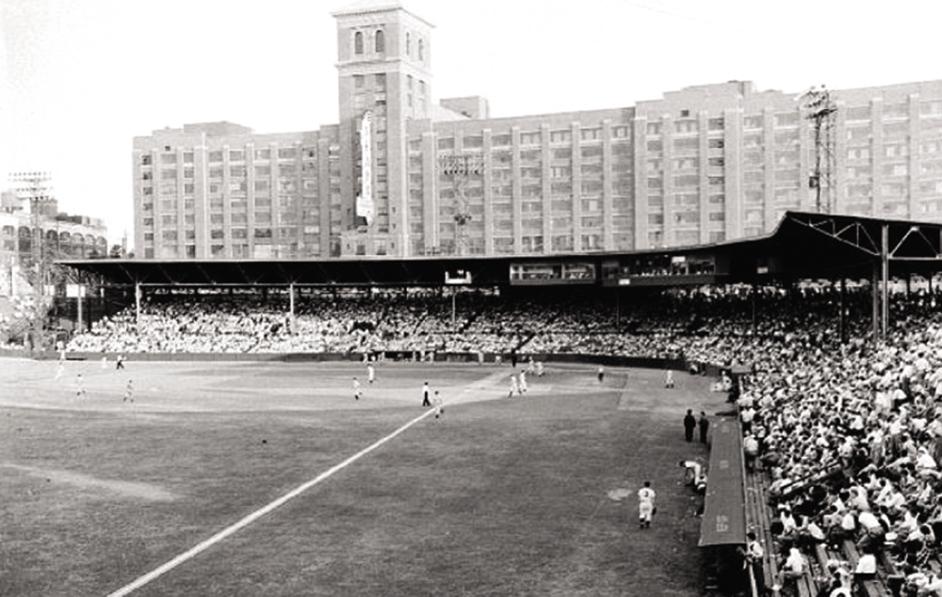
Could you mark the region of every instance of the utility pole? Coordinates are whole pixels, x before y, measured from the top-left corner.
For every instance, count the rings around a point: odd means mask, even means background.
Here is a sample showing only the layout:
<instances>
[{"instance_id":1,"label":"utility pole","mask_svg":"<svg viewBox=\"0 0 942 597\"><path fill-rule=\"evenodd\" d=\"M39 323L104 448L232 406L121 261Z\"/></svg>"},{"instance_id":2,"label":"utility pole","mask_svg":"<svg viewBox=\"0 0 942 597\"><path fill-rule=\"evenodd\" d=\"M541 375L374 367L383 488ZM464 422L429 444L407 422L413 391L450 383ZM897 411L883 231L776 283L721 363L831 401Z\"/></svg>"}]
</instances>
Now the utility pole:
<instances>
[{"instance_id":1,"label":"utility pole","mask_svg":"<svg viewBox=\"0 0 942 597\"><path fill-rule=\"evenodd\" d=\"M815 189L815 210L820 213L831 213L836 207L836 201L833 175L835 168L835 138L837 108L825 86L819 88L813 87L798 98L806 114L806 118L812 122L814 133L814 168L809 177L809 188Z\"/></svg>"},{"instance_id":2,"label":"utility pole","mask_svg":"<svg viewBox=\"0 0 942 597\"><path fill-rule=\"evenodd\" d=\"M440 173L451 178L453 186L455 211L454 215L455 229L455 254L460 256L468 253L467 225L472 219L465 191L468 180L473 176L480 176L483 171L483 160L480 155L472 154L454 154L440 156L439 161Z\"/></svg>"},{"instance_id":3,"label":"utility pole","mask_svg":"<svg viewBox=\"0 0 942 597\"><path fill-rule=\"evenodd\" d=\"M32 171L15 173L11 178L18 186L19 198L27 202L30 210L30 262L25 270L31 273L30 280L32 292L37 310L32 321L32 337L34 349L43 347L44 323L46 311L46 299L45 292L49 277L47 263L49 257L42 225L44 218L44 211L48 203L52 202L52 188L50 184L51 177L48 172Z\"/></svg>"}]
</instances>

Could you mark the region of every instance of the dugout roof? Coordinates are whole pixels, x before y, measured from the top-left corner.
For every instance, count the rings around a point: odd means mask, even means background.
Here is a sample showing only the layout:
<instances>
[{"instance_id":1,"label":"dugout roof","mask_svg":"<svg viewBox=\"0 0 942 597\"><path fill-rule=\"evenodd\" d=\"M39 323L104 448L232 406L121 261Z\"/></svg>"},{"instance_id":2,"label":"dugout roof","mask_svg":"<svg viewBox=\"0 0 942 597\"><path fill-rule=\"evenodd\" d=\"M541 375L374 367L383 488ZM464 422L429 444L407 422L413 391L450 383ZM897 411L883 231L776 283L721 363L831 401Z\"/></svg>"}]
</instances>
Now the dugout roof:
<instances>
[{"instance_id":1,"label":"dugout roof","mask_svg":"<svg viewBox=\"0 0 942 597\"><path fill-rule=\"evenodd\" d=\"M701 531L698 546L703 547L722 545L741 545L746 543L745 489L744 484L743 452L741 445L741 430L736 418L719 419L713 426L711 440L707 487L704 502L704 511L701 523Z\"/></svg>"},{"instance_id":2,"label":"dugout roof","mask_svg":"<svg viewBox=\"0 0 942 597\"><path fill-rule=\"evenodd\" d=\"M512 264L593 264L598 278L587 283L602 285L668 286L685 282L675 275L649 275L606 279L606 274L623 265L623 271L659 260L669 263L674 259L705 259L717 265L712 275L686 276L686 283L752 282L772 277L791 278L869 278L885 255L891 275L942 271L942 224L787 211L773 233L747 239L695 246L627 252L597 252L524 256L492 256L387 258L383 257L286 260L227 259L198 260L110 259L65 260L60 263L80 271L101 276L107 283L117 285L140 283L147 285L253 286L306 285L341 286L364 286L443 285L446 272L470 271L474 286L507 285Z\"/></svg>"}]
</instances>

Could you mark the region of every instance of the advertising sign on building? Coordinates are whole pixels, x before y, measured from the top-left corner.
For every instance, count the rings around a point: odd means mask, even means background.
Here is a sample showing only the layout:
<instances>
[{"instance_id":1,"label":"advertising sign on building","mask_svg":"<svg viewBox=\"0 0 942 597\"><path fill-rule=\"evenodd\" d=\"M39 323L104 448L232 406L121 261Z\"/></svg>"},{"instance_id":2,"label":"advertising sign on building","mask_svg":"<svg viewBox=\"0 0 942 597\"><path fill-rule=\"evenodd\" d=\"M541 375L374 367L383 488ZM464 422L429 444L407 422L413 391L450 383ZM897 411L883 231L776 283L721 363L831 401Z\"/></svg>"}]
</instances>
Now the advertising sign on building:
<instances>
[{"instance_id":1,"label":"advertising sign on building","mask_svg":"<svg viewBox=\"0 0 942 597\"><path fill-rule=\"evenodd\" d=\"M371 224L374 214L374 207L372 183L372 111L367 111L363 116L360 126L360 132L361 184L356 201L356 215L365 218L367 225Z\"/></svg>"}]
</instances>

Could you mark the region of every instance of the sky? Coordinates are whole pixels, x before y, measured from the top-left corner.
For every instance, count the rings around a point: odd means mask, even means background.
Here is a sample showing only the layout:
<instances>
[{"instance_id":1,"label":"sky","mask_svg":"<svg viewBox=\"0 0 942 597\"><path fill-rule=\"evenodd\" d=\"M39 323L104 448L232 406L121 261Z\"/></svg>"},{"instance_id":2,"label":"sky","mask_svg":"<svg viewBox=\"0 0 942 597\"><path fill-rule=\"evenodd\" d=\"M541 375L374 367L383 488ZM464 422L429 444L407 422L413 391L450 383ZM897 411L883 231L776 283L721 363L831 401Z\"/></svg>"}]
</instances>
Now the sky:
<instances>
[{"instance_id":1,"label":"sky","mask_svg":"<svg viewBox=\"0 0 942 597\"><path fill-rule=\"evenodd\" d=\"M61 210L105 219L112 243L132 232L131 138L191 122L229 120L263 132L310 131L337 121L336 32L331 12L350 3L332 0L0 0L0 188L6 188L8 171L50 170ZM820 83L836 90L942 78L938 38L942 3L929 0L783 0L474 0L405 0L404 6L435 25L431 46L434 98L481 95L489 99L492 117L629 106L686 86L735 80L753 80L758 88L798 92Z\"/></svg>"}]
</instances>

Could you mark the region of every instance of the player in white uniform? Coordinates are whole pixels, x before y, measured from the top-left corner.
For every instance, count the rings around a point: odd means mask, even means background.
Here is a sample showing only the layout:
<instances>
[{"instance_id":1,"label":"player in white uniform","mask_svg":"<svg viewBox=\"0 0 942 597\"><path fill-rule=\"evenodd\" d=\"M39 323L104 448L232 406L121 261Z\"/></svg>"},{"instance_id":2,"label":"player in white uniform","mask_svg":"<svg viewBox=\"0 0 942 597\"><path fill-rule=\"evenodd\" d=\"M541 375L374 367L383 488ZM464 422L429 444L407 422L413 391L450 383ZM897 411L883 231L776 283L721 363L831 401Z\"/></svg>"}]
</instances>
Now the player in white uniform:
<instances>
[{"instance_id":1,"label":"player in white uniform","mask_svg":"<svg viewBox=\"0 0 942 597\"><path fill-rule=\"evenodd\" d=\"M371 363L367 365L368 381L369 384L373 384L375 380L375 370L374 365Z\"/></svg>"},{"instance_id":2,"label":"player in white uniform","mask_svg":"<svg viewBox=\"0 0 942 597\"><path fill-rule=\"evenodd\" d=\"M536 370L536 373L537 377L542 377L544 374L544 370L542 361L537 361L535 366Z\"/></svg>"},{"instance_id":3,"label":"player in white uniform","mask_svg":"<svg viewBox=\"0 0 942 597\"><path fill-rule=\"evenodd\" d=\"M443 399L440 395L438 390L434 391L433 403L435 410L435 418L437 419L444 414Z\"/></svg>"},{"instance_id":4,"label":"player in white uniform","mask_svg":"<svg viewBox=\"0 0 942 597\"><path fill-rule=\"evenodd\" d=\"M55 375L54 380L57 381L63 376L64 372L64 360L60 359L57 363L56 371Z\"/></svg>"},{"instance_id":5,"label":"player in white uniform","mask_svg":"<svg viewBox=\"0 0 942 597\"><path fill-rule=\"evenodd\" d=\"M358 381L357 377L353 377L353 387L355 400L359 400L361 396L360 382Z\"/></svg>"},{"instance_id":6,"label":"player in white uniform","mask_svg":"<svg viewBox=\"0 0 942 597\"><path fill-rule=\"evenodd\" d=\"M87 393L85 388L84 379L82 373L78 373L76 380L76 398L83 398L87 396Z\"/></svg>"},{"instance_id":7,"label":"player in white uniform","mask_svg":"<svg viewBox=\"0 0 942 597\"><path fill-rule=\"evenodd\" d=\"M668 369L666 373L665 382L665 388L674 388L674 384L673 371Z\"/></svg>"},{"instance_id":8,"label":"player in white uniform","mask_svg":"<svg viewBox=\"0 0 942 597\"><path fill-rule=\"evenodd\" d=\"M643 487L638 491L639 507L639 520L640 528L650 527L651 522L655 509L655 499L656 495L653 489L651 489L649 481L645 481Z\"/></svg>"},{"instance_id":9,"label":"player in white uniform","mask_svg":"<svg viewBox=\"0 0 942 597\"><path fill-rule=\"evenodd\" d=\"M123 402L127 402L134 403L133 394L133 381L129 379L127 383L125 392Z\"/></svg>"},{"instance_id":10,"label":"player in white uniform","mask_svg":"<svg viewBox=\"0 0 942 597\"><path fill-rule=\"evenodd\" d=\"M520 392L517 377L515 373L512 373L510 377L510 390L507 398L512 398L516 392L518 395Z\"/></svg>"}]
</instances>

